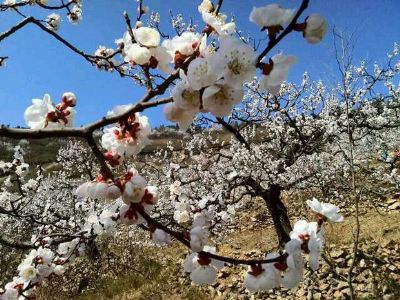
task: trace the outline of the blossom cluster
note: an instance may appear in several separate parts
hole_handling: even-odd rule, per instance
[[[24,115],[26,124],[32,129],[53,128],[72,127],[74,121],[75,111],[74,107],[76,106],[77,100],[75,94],[68,92],[64,93],[59,104],[55,105],[51,100],[50,95],[45,94],[43,99],[33,99],[32,101],[33,105],[29,106],[26,110]]]
[[[18,277],[14,277],[13,281],[6,284],[5,289],[0,295],[2,300],[7,299],[20,299],[20,294],[25,297],[29,297],[33,291],[29,287],[39,283],[45,278],[49,277],[53,273],[60,275],[63,273],[63,266],[54,264],[54,252],[48,248],[40,247],[36,250],[36,248],[29,253],[18,267],[19,275]]]
[[[31,250],[17,267],[18,275],[13,278],[13,280],[5,285],[4,289],[0,289],[0,299],[5,300],[23,299],[26,298],[35,297],[36,288],[42,284],[47,279],[55,275],[60,276],[64,274],[65,270],[64,264],[71,262],[77,257],[83,254],[85,247],[85,240],[78,238],[72,240],[68,242],[60,243],[56,251],[53,251],[50,247],[53,239],[49,238],[36,239],[33,236],[32,241],[37,248]]]
[[[76,0],[70,3],[73,4],[72,8],[68,8],[67,19],[68,17],[69,22],[73,24],[77,24],[81,21],[83,16],[82,5],[82,0]],[[53,14],[48,15],[46,19],[47,27],[49,30],[54,31],[58,31],[60,27],[61,23],[62,20],[60,15],[56,13],[51,13]],[[47,4],[47,0],[40,0],[41,4],[45,5]]]
[[[132,113],[122,120],[114,127],[106,128],[101,140],[103,148],[107,150],[105,157],[110,163],[114,167],[119,165],[124,157],[138,154],[148,143],[148,136],[151,130],[147,117],[142,116],[138,113]],[[61,103],[56,105],[51,101],[50,97],[47,93],[43,99],[32,99],[33,105],[29,106],[26,110],[24,115],[26,124],[32,129],[72,127],[74,123],[75,111],[74,107],[77,103],[75,94],[68,92],[63,94]],[[125,114],[133,107],[130,105],[121,105],[116,107],[108,113],[109,118]]]
[[[154,28],[144,26],[140,21],[136,24],[136,28],[131,31],[125,32],[123,38],[116,41],[117,45],[122,49],[123,60],[133,66],[140,66],[147,69],[158,69],[168,74],[171,70],[168,64],[172,61],[172,57],[164,46],[160,45],[161,40],[160,33]]]
[[[118,165],[115,155],[122,157],[136,155],[149,143],[148,136],[151,130],[147,116],[142,116],[138,113],[134,113],[116,126],[106,128],[101,140],[103,148],[109,151],[113,158],[110,161],[114,160],[114,164]],[[114,108],[114,110],[108,113],[110,117],[124,113],[133,107],[129,105],[122,105]]]
[[[279,53],[271,57],[267,63],[261,62],[265,58],[259,56],[251,45],[234,36],[236,25],[233,21],[228,22],[226,15],[220,12],[216,13],[212,1],[205,0],[199,5],[198,10],[206,26],[202,33],[196,33],[194,26],[184,30],[180,24],[177,29],[178,35],[161,41],[161,35],[158,28],[158,21],[150,26],[145,26],[139,18],[134,27],[125,32],[122,38],[116,40],[117,50],[100,46],[95,54],[98,59],[96,63],[97,67],[108,70],[118,69],[123,75],[129,74],[129,70],[138,67],[143,73],[143,79],[135,74],[134,79],[147,86],[154,80],[151,70],[156,70],[170,74],[175,70],[180,79],[172,90],[171,95],[174,101],[164,106],[164,112],[167,120],[178,123],[181,129],[185,129],[189,127],[197,113],[210,113],[217,117],[229,116],[233,107],[243,99],[244,93],[244,84],[252,80],[257,74],[257,67],[261,70],[260,83],[260,89],[275,95],[279,94],[281,85],[287,78],[290,66],[296,62],[295,56],[289,56]],[[250,20],[267,32],[271,40],[283,29],[283,27],[291,22],[294,16],[294,10],[283,8],[276,4],[272,4],[265,7],[254,8],[250,15]],[[318,14],[312,14],[302,23],[296,24],[295,30],[302,32],[305,39],[311,43],[316,43],[322,39],[326,31],[326,20]],[[115,58],[116,53],[121,53],[124,62],[119,64]],[[145,14],[148,9],[139,13]]]
[[[94,182],[86,182],[79,186],[76,191],[77,196],[81,198],[104,199],[116,199],[114,211],[119,211],[119,215],[115,215],[110,208],[107,213],[104,210],[98,219],[96,215],[92,217],[92,224],[102,224],[108,227],[107,223],[118,220],[123,223],[128,225],[145,223],[145,221],[135,207],[140,206],[145,212],[149,213],[158,200],[157,188],[153,186],[147,185],[147,182],[133,167],[120,178],[114,182],[102,175],[99,175]],[[96,235],[103,230],[95,230]]]
[[[267,291],[281,285],[286,288],[291,289],[297,287],[300,283],[303,277],[305,263],[302,254],[308,254],[309,267],[315,271],[319,268],[319,260],[324,242],[324,230],[322,226],[324,221],[341,222],[343,218],[339,213],[339,209],[335,206],[329,203],[319,202],[316,198],[307,202],[310,207],[318,216],[318,222],[309,222],[305,220],[300,220],[296,222],[290,235],[291,240],[285,244],[285,250],[283,254],[274,252],[270,253],[266,256],[266,260],[274,260],[275,262],[251,265],[244,279],[244,283],[247,289],[252,292],[263,291]],[[224,267],[224,262],[217,259],[210,258],[206,253],[216,254],[216,248],[204,245],[197,247],[198,239],[196,239],[196,247],[193,247],[192,240],[194,235],[191,230],[191,247],[193,251],[198,251],[187,256],[184,263],[184,271],[190,273],[190,277],[193,282],[200,285],[205,284],[213,285],[216,282],[217,272]]]
[[[244,98],[244,84],[252,80],[256,75],[256,69],[259,57],[252,47],[232,35],[235,31],[235,22],[226,23],[226,15],[220,13],[216,16],[213,12],[214,8],[210,1],[206,0],[199,7],[199,11],[202,15],[203,21],[208,25],[200,43],[200,36],[192,32],[183,32],[182,35],[171,40],[163,41],[173,49],[175,67],[182,67],[182,60],[193,54],[195,48],[195,58],[190,63],[187,69],[180,72],[180,80],[172,91],[173,103],[166,105],[164,110],[167,120],[178,123],[180,128],[185,129],[191,124],[196,114],[208,112],[217,117],[229,116],[234,105],[238,104]],[[268,63],[261,63],[262,74],[260,78],[260,89],[275,95],[279,93],[281,84],[287,77],[290,66],[296,61],[295,56],[289,56],[279,53],[271,58]],[[274,35],[282,29],[284,25],[290,22],[294,15],[294,10],[284,9],[275,4],[259,8],[254,8],[249,19],[267,31],[271,37],[271,30]],[[326,22],[321,16],[314,14],[300,26],[306,39],[314,43],[322,39],[326,29]],[[211,48],[206,45],[208,34],[220,37],[219,46]]]

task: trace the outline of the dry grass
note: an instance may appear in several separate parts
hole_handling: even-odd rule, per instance
[[[396,211],[389,214],[380,215],[376,211],[372,211],[360,217],[360,241],[364,241],[368,240],[381,244],[391,240],[400,242],[400,214]],[[327,241],[332,244],[341,245],[349,245],[353,240],[353,232],[355,228],[355,217],[350,216],[345,219],[345,222],[338,224],[328,225],[327,230]]]

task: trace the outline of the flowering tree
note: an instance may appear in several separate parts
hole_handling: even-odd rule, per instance
[[[281,53],[271,56],[272,49],[290,33],[300,32],[306,41],[313,44],[322,40],[327,26],[323,16],[312,14],[301,21],[310,1],[303,0],[297,10],[283,8],[275,4],[254,8],[249,19],[267,34],[268,41],[263,49],[257,50],[241,38],[234,22],[228,22],[226,15],[221,12],[223,1],[216,3],[205,0],[197,7],[205,24],[201,33],[193,23],[186,27],[181,16],[171,17],[176,36],[168,38],[161,32],[159,14],[152,12],[146,27],[144,20],[149,11],[142,1],[138,0],[138,15],[133,26],[129,14],[123,13],[128,30],[116,42],[115,49],[101,47],[93,54],[86,53],[63,38],[58,32],[61,16],[52,12],[45,21],[25,14],[26,6],[36,5],[47,11],[66,13],[71,23],[78,23],[82,17],[82,1],[71,0],[52,7],[45,1],[6,0],[0,7],[1,11],[11,10],[23,17],[21,22],[0,34],[0,42],[27,25],[36,26],[98,69],[115,72],[145,88],[144,96],[134,104],[117,106],[105,117],[82,127],[72,127],[78,98],[71,92],[63,93],[60,103],[54,104],[49,95],[33,100],[24,115],[29,129],[0,127],[0,136],[16,139],[33,139],[70,137],[80,139],[88,145],[87,150],[76,140],[58,154],[63,169],[52,175],[44,174],[41,169],[28,171],[21,148],[16,148],[13,162],[0,164],[0,169],[7,178],[1,186],[0,211],[6,229],[20,222],[31,230],[14,233],[21,235],[14,240],[0,236],[0,245],[30,251],[17,268],[18,275],[1,290],[0,299],[34,298],[35,291],[44,280],[64,272],[64,267],[87,249],[93,249],[97,237],[116,228],[118,224],[136,225],[149,232],[154,242],[166,245],[176,240],[194,251],[185,260],[184,269],[195,284],[215,284],[217,271],[227,263],[250,266],[244,282],[249,291],[268,290],[281,285],[288,288],[296,287],[302,279],[304,266],[303,254],[308,254],[309,266],[316,271],[324,239],[323,225],[326,221],[341,222],[343,218],[336,206],[313,199],[307,203],[316,214],[316,223],[300,219],[292,227],[281,197],[282,190],[330,184],[339,166],[346,178],[347,149],[343,149],[343,128],[351,129],[351,135],[365,141],[365,131],[396,127],[399,90],[390,84],[389,98],[368,99],[364,97],[379,82],[390,82],[399,71],[398,65],[368,73],[365,68],[357,69],[357,80],[365,80],[355,92],[348,87],[357,87],[357,81],[347,70],[343,72],[344,84],[331,94],[327,93],[322,83],[312,83],[306,74],[300,86],[284,82],[296,57]],[[217,255],[215,247],[208,246],[209,234],[223,227],[229,221],[245,195],[263,198],[272,217],[282,251],[270,253],[264,258],[247,260]],[[148,108],[164,105],[165,119],[178,123],[182,130],[188,129],[193,121],[204,129],[222,125],[234,137],[228,142],[215,141],[214,133],[196,134],[185,145],[183,156],[169,150],[146,155],[143,166],[132,167],[130,160],[138,155],[149,142],[150,126],[148,118],[141,114]],[[387,117],[377,128],[375,110],[379,104]],[[348,101],[340,101],[339,94],[352,101],[350,115]],[[155,168],[150,162],[160,162],[161,168]],[[8,57],[0,57],[1,66]],[[102,128],[101,139],[97,135]]]

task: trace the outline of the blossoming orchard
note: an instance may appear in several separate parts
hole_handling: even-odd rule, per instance
[[[80,113],[79,89],[58,95],[33,95],[31,105],[18,113],[24,117],[26,128],[1,125],[0,137],[12,144],[13,158],[0,157],[0,241],[1,263],[0,300],[39,299],[41,289],[69,274],[74,274],[74,265],[92,254],[99,240],[126,235],[136,240],[138,232],[148,232],[147,241],[141,238],[140,243],[164,249],[181,244],[187,249],[180,270],[195,285],[217,287],[223,271],[234,267],[241,279],[240,284],[249,294],[272,293],[277,290],[296,290],[310,274],[318,274],[329,253],[325,246],[330,232],[350,218],[356,218],[357,226],[351,243],[354,257],[348,278],[351,299],[357,299],[357,290],[353,281],[359,247],[359,206],[371,195],[396,194],[400,185],[400,176],[397,170],[400,116],[400,74],[399,46],[395,45],[382,64],[370,64],[365,61],[354,64],[342,43],[335,53],[341,80],[336,84],[312,80],[306,69],[298,85],[287,81],[292,69],[302,58],[295,48],[287,53],[279,50],[282,41],[295,37],[311,48],[323,40],[335,24],[327,25],[326,17],[313,10],[313,0],[292,1],[289,8],[264,0],[250,10],[246,26],[263,33],[264,38],[258,42],[239,28],[234,17],[235,11],[225,11],[223,0],[185,1],[196,9],[198,22],[188,21],[180,13],[165,20],[143,0],[137,0],[132,12],[121,12],[121,22],[127,29],[115,38],[114,47],[99,46],[97,50],[86,52],[63,36],[62,28],[85,22],[83,0],[5,0],[0,6],[0,14],[11,13],[20,17],[19,22],[0,33],[0,45],[28,26],[48,35],[66,51],[72,53],[99,71],[130,80],[134,87],[143,91],[142,97],[114,107],[105,107],[111,111],[96,121],[79,126],[74,118]],[[219,251],[227,242],[229,230],[248,209],[246,203],[260,199],[268,214],[274,234],[269,238],[270,250],[253,258],[240,253],[231,256]],[[61,138],[67,141],[59,147],[55,170],[50,171],[32,162],[20,141],[57,140]],[[181,140],[172,139],[157,149],[145,151],[153,142],[152,118],[147,115],[147,110],[161,106],[163,121],[178,124]],[[293,192],[299,192],[308,214],[295,218],[289,213]],[[5,72],[16,57],[0,49],[0,72]],[[345,198],[353,211],[344,213],[339,205]],[[381,156],[383,143],[389,153]]]

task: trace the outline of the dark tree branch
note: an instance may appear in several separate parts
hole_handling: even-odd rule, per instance
[[[249,144],[238,130],[225,121],[223,118],[217,117],[218,122],[222,125],[230,132],[234,135],[237,140],[244,145],[246,149],[250,150],[250,146]]]
[[[283,32],[274,39],[270,39],[270,40],[267,46],[259,55],[257,59],[257,67],[262,68],[262,64],[261,61],[284,37],[294,30],[298,19],[308,6],[309,2],[309,0],[303,0],[302,3],[294,17],[287,27],[285,28]]]
[[[252,265],[278,262],[282,262],[286,260],[287,254],[283,254],[276,258],[272,259],[253,259],[249,260],[245,259],[240,259],[229,257],[227,257],[207,252],[202,251],[198,252],[205,255],[210,258],[214,259],[235,265],[241,264],[248,265]],[[141,205],[137,204],[133,204],[134,207],[143,217],[150,225],[153,225],[167,233],[176,239],[184,245],[190,249],[190,241],[187,240],[182,233],[174,231],[165,226],[161,223],[150,217],[143,209]]]
[[[33,17],[29,17],[12,27],[6,31],[0,34],[0,42],[9,36],[13,34],[26,25],[33,22],[34,18]]]
[[[221,7],[222,9],[223,0],[218,0],[218,3],[215,10],[215,15],[218,15],[220,11]]]
[[[32,245],[28,244],[20,243],[8,240],[5,238],[1,236],[0,237],[0,245],[4,246],[21,250],[28,250],[36,248]]]
[[[171,102],[172,102],[172,98],[165,98],[156,100],[151,102],[143,103],[143,101],[148,99],[149,96],[145,96],[142,100],[126,112],[115,116],[109,117],[105,117],[83,127],[77,128],[48,129],[42,129],[38,130],[26,129],[11,128],[1,125],[0,130],[0,136],[6,137],[14,139],[40,139],[52,137],[78,137],[85,138],[86,134],[92,133],[96,130],[106,126],[117,122],[122,119],[126,118],[131,115],[137,112],[141,112],[146,109]]]

